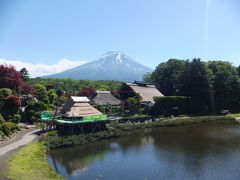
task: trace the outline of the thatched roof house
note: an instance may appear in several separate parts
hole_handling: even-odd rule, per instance
[[[121,101],[112,95],[110,91],[96,91],[96,95],[92,98],[92,101],[94,105],[104,105],[119,106],[121,105]]]
[[[154,100],[153,97],[158,96],[164,96],[163,94],[156,89],[154,85],[151,85],[139,82],[135,82],[133,83],[123,83],[120,92],[121,97],[126,98],[133,96],[137,94],[139,94],[141,96],[142,100],[142,104],[154,104]]]
[[[102,115],[102,113],[89,104],[89,100],[90,101],[87,97],[71,96],[68,100],[63,107],[61,111],[62,116],[67,117],[80,117],[89,116]]]

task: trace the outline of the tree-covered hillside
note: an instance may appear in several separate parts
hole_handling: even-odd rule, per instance
[[[117,81],[105,81],[101,80],[97,81],[91,80],[82,80],[64,79],[55,79],[51,78],[47,79],[41,78],[33,78],[35,79],[30,79],[29,83],[32,84],[40,84],[44,86],[48,89],[58,89],[63,90],[67,92],[72,93],[77,92],[84,88],[92,88],[98,90],[115,90],[119,88],[121,84],[121,82]]]

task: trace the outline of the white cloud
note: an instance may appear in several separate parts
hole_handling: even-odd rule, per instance
[[[0,57],[0,64],[5,64],[14,66],[17,70],[21,70],[20,69],[25,67],[28,70],[31,77],[37,77],[52,74],[60,72],[83,64],[87,62],[86,61],[80,60],[77,61],[71,60],[64,58],[60,59],[56,64],[52,64],[52,65],[40,63],[35,64],[26,62],[19,60],[11,60],[1,59]]]

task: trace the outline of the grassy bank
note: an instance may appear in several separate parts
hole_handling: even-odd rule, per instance
[[[9,162],[8,165],[8,171],[7,176],[9,179],[18,180],[49,180],[47,179],[52,180],[63,179],[58,174],[54,173],[47,161],[45,155],[45,149],[43,143],[38,142],[34,142],[24,147],[17,152]]]
[[[150,122],[144,123],[127,123],[123,124],[119,123],[112,123],[112,125],[115,129],[124,130],[124,131],[127,130],[143,128],[161,127],[172,126],[178,126],[195,124],[200,123],[222,122],[229,123],[235,123],[234,119],[233,117],[219,116],[199,116],[197,117],[183,117],[169,118],[157,121]]]
[[[42,139],[47,147],[47,148],[52,149],[63,147],[82,145],[89,142],[99,141],[100,139],[104,139],[116,137],[129,134],[134,130],[139,129],[158,127],[174,126],[189,125],[199,123],[213,123],[217,122],[234,123],[234,118],[230,117],[222,116],[202,116],[200,117],[189,117],[169,118],[163,119],[156,121],[151,122],[151,121],[146,122],[142,123],[118,123],[114,122],[110,124],[107,125],[107,130],[94,133],[94,134],[79,135],[63,136],[44,136]]]
[[[227,117],[238,118],[240,118],[240,113],[235,113],[237,114],[228,114]]]

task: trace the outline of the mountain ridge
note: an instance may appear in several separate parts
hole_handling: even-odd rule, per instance
[[[150,72],[153,70],[141,64],[119,51],[109,51],[96,60],[87,63],[62,72],[42,77],[45,78],[68,78],[77,79],[100,80],[110,80],[127,81],[142,80],[145,73]]]

